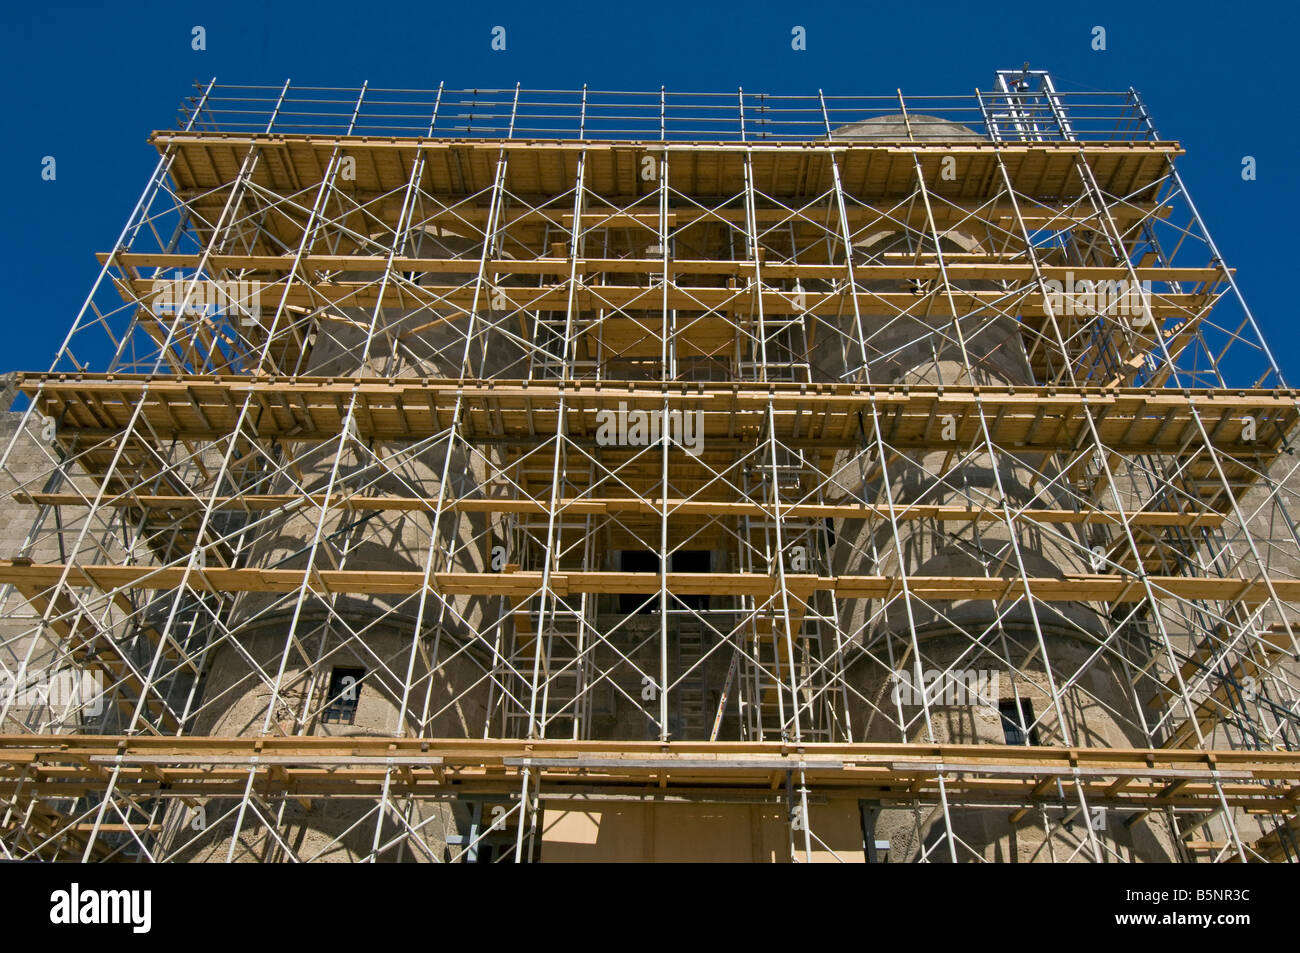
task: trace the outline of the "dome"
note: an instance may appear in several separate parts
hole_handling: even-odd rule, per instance
[[[840,126],[831,132],[831,139],[859,139],[899,141],[939,141],[984,139],[983,136],[966,126],[931,115],[899,113],[881,116]]]

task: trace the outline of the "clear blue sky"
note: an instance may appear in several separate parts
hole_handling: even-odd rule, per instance
[[[295,2],[267,0],[250,3],[8,4],[3,43],[5,145],[0,160],[7,189],[3,240],[5,350],[0,370],[46,370],[95,276],[94,252],[109,249],[156,160],[147,133],[174,124],[177,105],[195,80],[278,85],[288,78],[305,85],[431,88],[444,80],[450,87],[616,88],[791,93],[880,94],[959,94],[989,88],[994,69],[1030,65],[1051,70],[1065,90],[1138,88],[1164,136],[1184,143],[1183,175],[1226,260],[1237,268],[1244,290],[1290,383],[1300,381],[1291,298],[1297,242],[1294,221],[1300,195],[1297,110],[1292,95],[1300,22],[1295,6],[1260,2],[1114,3],[744,3],[715,8],[700,2],[615,0],[586,4]],[[490,50],[490,31],[495,24],[507,27],[507,52]],[[42,182],[39,165],[46,154],[57,157],[57,181]],[[1258,179],[1244,183],[1240,174],[1243,155],[1257,157]],[[808,51],[790,50],[793,25],[807,27]],[[207,30],[207,51],[190,49],[192,26]],[[1091,29],[1107,28],[1107,51],[1091,50]]]

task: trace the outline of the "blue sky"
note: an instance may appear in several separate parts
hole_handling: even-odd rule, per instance
[[[722,7],[674,2],[403,4],[266,0],[251,3],[24,4],[7,8],[3,47],[5,148],[0,151],[0,170],[8,184],[3,240],[5,350],[0,370],[45,370],[97,273],[93,253],[110,248],[157,158],[145,141],[151,130],[174,124],[177,105],[195,80],[278,85],[287,78],[306,85],[432,88],[442,81],[453,87],[613,88],[630,90],[733,91],[857,94],[954,94],[989,88],[995,68],[1049,68],[1065,90],[1138,88],[1164,137],[1178,139],[1189,152],[1179,167],[1228,264],[1236,266],[1244,291],[1290,383],[1300,380],[1290,296],[1297,243],[1293,221],[1299,198],[1296,105],[1287,106],[1300,29],[1296,6],[1264,3],[984,3],[838,4],[749,2]],[[507,27],[507,52],[490,50],[490,31],[495,24]],[[41,181],[40,162],[48,154],[58,159],[56,182]],[[1243,155],[1257,158],[1258,179],[1245,183],[1240,175]],[[806,26],[808,50],[790,50],[790,29]],[[190,49],[192,26],[206,27],[207,51]],[[1091,29],[1107,28],[1107,51],[1091,50]]]

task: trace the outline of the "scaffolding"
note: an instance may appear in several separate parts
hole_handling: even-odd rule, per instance
[[[1299,406],[1174,167],[1180,146],[1159,136],[1138,92],[1060,93],[1045,71],[999,71],[992,90],[965,95],[855,97],[565,91],[198,86],[171,129],[151,136],[161,157],[48,372],[14,375],[20,405],[0,465],[23,527],[0,566],[0,855],[8,859],[479,861],[752,857],[798,861],[1294,861],[1299,858],[1300,540],[1287,507]]]

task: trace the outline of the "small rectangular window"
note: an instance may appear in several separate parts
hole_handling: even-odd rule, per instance
[[[358,702],[361,690],[361,683],[366,673],[364,668],[344,667],[335,667],[331,672],[327,695],[327,702],[322,715],[323,723],[354,724]]]
[[[999,710],[1006,744],[1021,746],[1026,743],[1026,732],[1029,744],[1035,746],[1039,744],[1031,700],[1022,698],[1003,699],[999,703]]]

